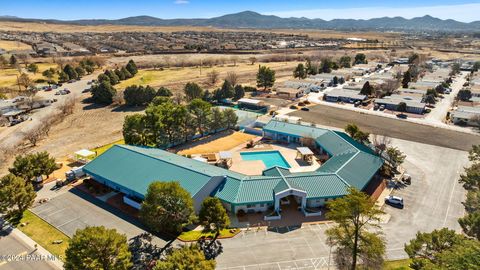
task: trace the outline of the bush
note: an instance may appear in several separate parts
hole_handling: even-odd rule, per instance
[[[305,106],[304,102],[300,102],[299,101],[298,106]]]
[[[311,102],[307,100],[306,99],[303,103],[306,105],[307,105],[311,104]]]
[[[294,105],[292,105],[288,108],[293,109],[298,109],[298,107]]]

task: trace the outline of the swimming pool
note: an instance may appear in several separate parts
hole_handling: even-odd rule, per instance
[[[280,166],[286,168],[290,168],[290,166],[283,156],[281,154],[279,151],[261,151],[259,152],[241,152],[240,154],[243,160],[251,161],[254,160],[261,160],[265,165],[267,169],[276,166]]]

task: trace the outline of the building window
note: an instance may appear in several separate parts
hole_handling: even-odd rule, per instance
[[[245,207],[249,208],[253,208],[257,205],[253,204],[247,204],[247,206]]]
[[[264,207],[266,205],[262,203],[261,205],[260,203],[260,207]]]

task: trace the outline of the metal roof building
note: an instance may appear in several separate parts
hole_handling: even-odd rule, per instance
[[[85,166],[84,171],[98,181],[124,193],[128,196],[143,199],[151,182],[156,181],[176,181],[192,195],[197,211],[205,196],[217,196],[231,212],[236,212],[240,209],[246,210],[257,207],[273,207],[277,212],[280,208],[280,199],[291,195],[296,196],[301,203],[302,209],[309,206],[321,205],[328,199],[345,195],[350,186],[363,190],[369,182],[383,164],[383,160],[379,157],[369,148],[357,142],[344,133],[310,126],[272,120],[263,128],[264,136],[280,140],[295,141],[302,137],[313,137],[319,149],[331,157],[315,171],[294,173],[290,172],[287,168],[278,167],[267,168],[260,176],[248,176],[192,159],[154,148],[119,145],[114,146]]]

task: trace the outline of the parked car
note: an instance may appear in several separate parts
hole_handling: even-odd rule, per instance
[[[395,115],[399,118],[403,119],[407,119],[409,117],[405,114],[402,113]]]
[[[394,196],[390,195],[385,198],[385,203],[395,207],[402,208],[404,207],[404,202],[403,198],[396,196]]]
[[[375,110],[375,111],[379,109],[379,105],[378,104],[374,104],[373,110]]]
[[[301,110],[304,111],[309,111],[310,109],[306,107],[302,107]]]
[[[87,93],[91,91],[91,88],[84,88],[86,89],[82,90],[82,93]]]
[[[72,92],[68,89],[66,87],[63,91],[68,94]]]
[[[14,126],[22,122],[22,120],[20,119],[14,119],[10,121],[10,126]]]
[[[380,105],[379,108],[380,111],[384,111],[385,110],[385,106],[384,105]]]
[[[410,175],[405,173],[402,178],[402,182],[403,182],[408,185],[412,184],[411,183],[411,177]]]
[[[360,101],[356,101],[355,103],[354,101],[354,106],[356,107],[360,106],[361,102]]]

